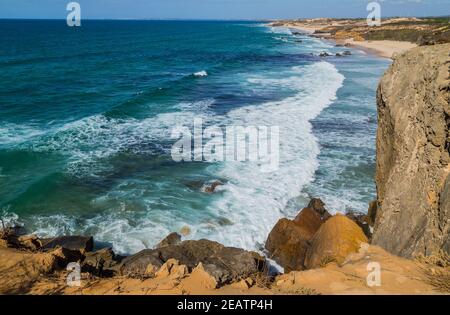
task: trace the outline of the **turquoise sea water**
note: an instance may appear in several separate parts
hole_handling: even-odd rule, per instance
[[[0,22],[0,171],[0,211],[5,219],[23,222],[29,231],[43,236],[61,234],[91,234],[99,241],[112,244],[119,253],[130,253],[152,246],[168,233],[188,226],[192,232],[186,238],[208,238],[230,245],[257,250],[279,217],[293,217],[311,196],[322,198],[332,212],[352,210],[366,211],[368,202],[376,196],[374,183],[376,114],[375,93],[378,81],[389,62],[352,49],[353,56],[320,58],[316,55],[323,51],[334,53],[346,50],[317,39],[292,35],[288,29],[267,27],[256,22],[108,21],[84,21],[81,28],[68,28],[63,21],[4,21]],[[169,136],[176,125],[192,125],[194,118],[202,118],[206,125],[280,126],[280,169],[273,173],[262,173],[253,164],[228,162],[214,163],[175,163],[169,152],[175,140]],[[202,193],[201,186],[216,179],[226,183],[213,194]]]

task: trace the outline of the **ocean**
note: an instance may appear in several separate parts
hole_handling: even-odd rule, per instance
[[[112,246],[117,253],[128,254],[153,246],[169,233],[184,230],[187,239],[207,238],[227,245],[256,250],[261,249],[269,232],[279,218],[295,216],[311,197],[320,197],[332,213],[354,210],[365,212],[369,202],[375,198],[375,138],[377,122],[375,93],[379,79],[391,61],[306,36],[293,34],[289,29],[269,27],[259,22],[153,21],[82,21],[82,27],[69,28],[64,21],[0,20],[0,191],[0,214],[6,222],[20,222],[29,232],[44,236],[71,234],[93,235],[97,243]],[[262,172],[251,162],[174,162],[171,155],[172,131],[177,125],[191,126],[195,118],[201,118],[205,125],[280,126],[280,163],[277,172]],[[350,49],[352,56],[322,58],[317,55],[324,51],[333,54]],[[224,183],[213,193],[206,193],[200,188],[216,181]]]

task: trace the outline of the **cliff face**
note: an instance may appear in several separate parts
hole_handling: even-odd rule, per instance
[[[440,248],[450,253],[450,137],[449,133],[450,119],[450,78],[449,74],[450,60],[450,44],[414,48],[396,59],[380,82],[377,96],[379,125],[377,135],[377,166],[376,179],[378,198],[378,206],[372,244],[380,245],[392,253],[408,258],[419,254],[429,255]]]

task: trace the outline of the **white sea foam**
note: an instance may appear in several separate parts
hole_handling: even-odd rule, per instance
[[[276,221],[286,214],[283,213],[289,200],[298,196],[305,185],[313,180],[318,164],[319,145],[312,131],[312,127],[309,121],[314,118],[335,99],[337,90],[342,86],[344,78],[331,63],[321,62],[309,66],[293,68],[299,74],[295,80],[299,92],[296,96],[290,97],[278,102],[272,102],[261,105],[241,108],[233,110],[224,118],[227,124],[244,125],[280,125],[280,167],[278,171],[273,173],[261,173],[257,165],[228,162],[220,166],[211,166],[210,171],[227,180],[227,184],[223,187],[223,197],[218,199],[211,205],[209,210],[227,218],[233,222],[231,226],[212,228],[197,227],[193,236],[197,238],[206,237],[219,241],[225,244],[250,249],[255,249],[256,244],[264,242],[265,238]]]
[[[319,146],[309,121],[314,118],[335,99],[337,90],[341,87],[344,78],[331,63],[321,62],[304,67],[293,67],[292,72],[298,75],[290,77],[291,85],[296,86],[298,94],[280,101],[236,109],[221,117],[215,115],[214,122],[229,125],[280,125],[280,169],[273,173],[261,173],[257,164],[229,162],[209,166],[208,171],[214,176],[226,179],[227,183],[221,189],[220,198],[216,198],[207,210],[217,216],[229,219],[234,224],[224,226],[206,221],[188,224],[174,214],[166,211],[149,211],[138,218],[134,218],[127,215],[126,209],[113,209],[106,214],[98,215],[82,223],[83,229],[76,232],[94,232],[96,240],[112,242],[116,251],[123,253],[135,252],[152,246],[175,226],[189,225],[191,229],[190,238],[206,238],[216,240],[227,245],[256,250],[258,244],[263,243],[271,228],[278,219],[288,214],[284,212],[289,201],[300,194],[304,186],[312,181],[318,165]],[[81,165],[89,165],[88,161],[94,161],[98,158],[109,156],[133,142],[138,143],[148,140],[168,137],[171,128],[178,124],[187,124],[193,119],[195,112],[182,111],[174,113],[162,114],[143,120],[113,120],[100,116],[95,116],[64,126],[53,140],[47,143],[47,148],[68,150],[78,163],[74,169],[79,173]],[[37,233],[43,235],[51,235],[75,232],[75,218],[64,216],[36,217]],[[271,79],[259,81],[258,84],[275,84]],[[82,152],[78,151],[80,147],[91,148]],[[113,189],[120,195],[120,186]],[[150,202],[148,210],[153,208]]]
[[[0,125],[0,145],[12,145],[19,144],[44,134],[46,130],[39,129],[38,127],[29,125],[22,125],[11,123],[5,123]]]
[[[199,77],[204,77],[208,76],[208,73],[206,71],[202,70],[202,71],[197,72],[193,74],[194,76]]]

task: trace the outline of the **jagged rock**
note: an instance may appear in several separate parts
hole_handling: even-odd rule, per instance
[[[319,198],[312,198],[306,208],[309,208],[315,212],[319,214],[322,220],[325,220],[331,217],[330,213],[326,210],[324,202]],[[297,217],[296,219],[302,214],[300,213]]]
[[[377,209],[378,205],[376,200],[369,202],[368,213],[367,212],[368,222],[371,227],[373,227],[374,226],[376,217]]]
[[[354,222],[345,216],[339,214],[328,219],[319,229],[312,240],[305,259],[305,266],[309,269],[321,267],[330,262],[342,263],[349,254],[359,251],[361,244],[369,242],[368,240],[359,226]]]
[[[309,242],[325,220],[330,216],[328,212],[324,207],[324,203],[319,199],[312,199],[307,207],[300,212],[294,220],[283,219],[279,220],[270,233],[266,242],[265,247],[269,252],[270,258],[274,260],[285,269],[285,273],[294,270],[300,270],[304,269],[304,261],[309,244]]]
[[[201,263],[206,271],[215,278],[218,283],[223,284],[245,278],[263,269],[266,260],[255,252],[251,252],[236,248],[226,247],[216,242],[205,240],[197,240],[199,241],[188,240],[176,245],[171,245],[152,250],[144,250],[123,260],[119,268],[121,274],[135,276],[143,276],[149,263],[159,268],[170,259],[176,259],[180,264],[185,265],[191,270]]]
[[[40,241],[36,236],[32,235],[25,235],[25,230],[22,226],[4,227],[4,224],[2,222],[2,228],[0,231],[0,247],[7,248],[12,248],[30,250],[34,251],[39,249],[42,245]]]
[[[370,219],[369,219],[368,215],[359,212],[353,211],[347,211],[346,216],[357,224],[362,230],[368,239],[370,240],[372,235],[371,229],[369,223]]]
[[[322,52],[318,55],[321,57],[327,57],[332,55],[326,52]]]
[[[114,275],[115,271],[114,272],[113,267],[117,265],[120,261],[120,257],[117,257],[110,247],[93,252],[89,252],[85,253],[85,257],[81,265],[82,271],[91,273],[100,276],[110,276]]]
[[[77,236],[63,236],[59,237],[45,239],[41,239],[42,245],[42,249],[45,250],[53,249],[59,246],[60,247],[71,250],[78,250],[83,253],[92,251],[94,246],[93,237]]]
[[[180,243],[181,241],[181,235],[175,232],[174,232],[170,234],[159,243],[155,246],[155,248],[159,248],[171,245],[176,245]]]
[[[186,265],[184,265],[180,264],[178,260],[173,259],[169,259],[166,263],[164,263],[161,267],[154,275],[158,278],[163,278],[167,277],[171,279],[181,279],[187,275],[188,273],[188,269]]]
[[[450,121],[450,82],[448,65],[450,60],[450,44],[434,45],[414,48],[397,57],[380,82],[377,95],[378,111],[377,152],[377,166],[376,177],[378,205],[372,243],[382,247],[394,254],[406,257],[413,257],[420,254],[429,255],[442,249],[448,251],[447,241],[450,230],[450,215],[446,193],[448,187],[445,183],[449,181],[450,147],[449,125]]]
[[[189,291],[193,291],[199,288],[202,289],[211,290],[215,289],[218,285],[216,279],[207,272],[205,270],[202,263],[199,263],[197,267],[194,268],[189,276],[183,280],[183,288]]]
[[[74,262],[80,262],[84,257],[82,253],[78,250],[73,250],[61,247],[56,247],[58,248],[51,249],[47,251],[47,252],[52,254],[56,259],[57,264],[59,268],[66,268],[69,263]]]
[[[203,190],[204,192],[209,193],[214,193],[217,187],[224,185],[221,181],[215,181],[208,185],[203,188]]]

